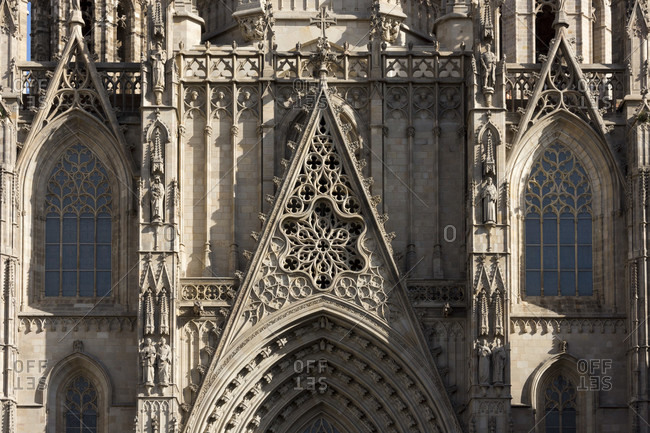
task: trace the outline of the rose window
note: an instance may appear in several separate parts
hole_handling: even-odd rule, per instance
[[[330,287],[338,275],[344,272],[359,272],[365,267],[365,261],[359,250],[359,243],[360,235],[365,231],[365,225],[362,219],[358,217],[347,218],[339,216],[328,199],[322,199],[314,204],[314,210],[301,218],[287,218],[282,224],[282,230],[288,241],[288,250],[281,263],[285,270],[305,273],[312,278],[317,288],[324,290]]]

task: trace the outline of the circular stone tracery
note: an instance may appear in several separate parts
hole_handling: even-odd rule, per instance
[[[365,267],[366,262],[359,250],[361,234],[365,231],[365,223],[360,217],[345,218],[339,216],[329,200],[321,199],[314,204],[314,210],[301,218],[290,217],[285,219],[281,226],[282,233],[286,236],[288,247],[284,259],[280,262],[284,270],[301,272],[311,277],[317,289],[324,290],[328,289],[340,274],[347,271],[352,272],[359,272]]]

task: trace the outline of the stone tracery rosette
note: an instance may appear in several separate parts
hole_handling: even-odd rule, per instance
[[[350,301],[387,321],[389,307],[382,260],[375,253],[375,240],[369,235],[367,225],[360,213],[361,209],[360,200],[352,189],[352,183],[346,173],[327,124],[322,118],[312,139],[291,193],[284,206],[282,215],[272,237],[270,248],[263,259],[260,272],[262,276],[253,288],[253,300],[247,311],[247,318],[255,323],[265,315],[281,308],[287,303],[308,297],[316,293],[328,293],[338,298]]]

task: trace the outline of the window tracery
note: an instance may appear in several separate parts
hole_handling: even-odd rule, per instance
[[[306,429],[303,433],[340,433],[339,430],[323,418],[318,418],[312,425]]]
[[[573,384],[562,375],[558,375],[549,385],[545,391],[545,433],[575,433],[577,430],[577,416],[576,389]]]
[[[287,303],[310,296],[316,291],[331,293],[340,298],[350,300],[386,320],[388,312],[388,298],[382,273],[382,260],[372,252],[376,242],[368,233],[366,222],[361,214],[361,202],[353,189],[352,182],[343,165],[342,157],[325,118],[320,118],[294,181],[271,241],[270,250],[265,257],[260,272],[264,277],[254,286],[253,293],[254,300],[247,311],[248,318],[254,323],[266,314],[277,310]]]
[[[104,296],[110,292],[111,280],[111,227],[112,205],[111,189],[106,170],[93,153],[86,147],[80,144],[75,144],[67,149],[52,170],[47,186],[45,201],[45,296],[83,297]]]
[[[569,149],[557,143],[547,148],[533,166],[527,185],[525,197],[526,215],[525,220],[526,294],[532,296],[592,296],[592,194],[588,176],[576,157]]]
[[[359,203],[351,193],[349,180],[343,172],[338,154],[333,151],[332,136],[323,120],[313,138],[310,151],[296,184],[295,194],[289,199],[286,208],[288,215],[281,224],[281,230],[287,240],[288,250],[283,259],[283,267],[289,271],[299,271],[311,277],[316,286],[321,289],[328,289],[338,276],[348,271],[356,272],[365,268],[365,260],[360,252],[360,236],[365,230],[363,219],[357,215],[359,211]]]
[[[65,390],[64,403],[63,407],[64,417],[65,433],[97,433],[98,403],[97,392],[91,381],[83,376],[78,376],[69,383]]]

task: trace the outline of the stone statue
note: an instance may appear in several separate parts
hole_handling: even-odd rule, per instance
[[[488,177],[486,183],[481,192],[481,196],[483,205],[483,224],[496,224],[496,209],[497,199],[498,193],[496,188],[491,177]]]
[[[81,9],[80,0],[71,0],[71,10],[76,11],[81,11]]]
[[[496,80],[496,66],[497,60],[496,55],[492,52],[490,43],[486,43],[486,50],[481,56],[481,62],[483,69],[484,74],[483,77],[483,89],[494,89]]]
[[[156,351],[152,343],[150,338],[146,338],[141,351],[141,359],[143,382],[148,386],[154,386],[154,365],[156,357]]]
[[[152,82],[153,90],[156,100],[157,105],[162,105],[162,97],[165,87],[165,72],[166,52],[162,48],[161,42],[156,42],[156,48],[151,57],[152,63]]]
[[[479,358],[478,365],[478,377],[480,385],[489,385],[490,381],[490,360],[491,350],[489,346],[484,341],[479,344],[477,350]]]
[[[494,348],[492,352],[493,364],[493,382],[496,384],[504,384],[504,372],[506,357],[507,357],[505,349],[503,345],[499,345]]]
[[[166,340],[163,336],[159,345],[158,352],[158,372],[159,384],[162,386],[168,386],[170,379],[171,347],[167,344]]]
[[[159,175],[155,175],[151,187],[151,223],[162,223],[164,218],[164,200],[165,192]]]
[[[397,39],[399,35],[401,24],[398,20],[391,18],[386,17],[382,21],[381,25],[382,27],[382,39],[386,42],[390,43],[394,43]]]
[[[255,16],[251,17],[244,18],[240,20],[240,28],[244,37],[245,41],[251,41],[262,40],[264,36],[264,30],[265,24],[263,16]]]

